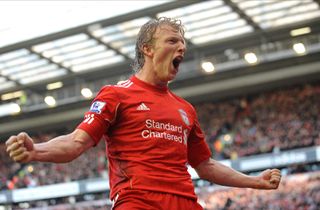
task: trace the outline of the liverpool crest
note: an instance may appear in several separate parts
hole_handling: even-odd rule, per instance
[[[190,124],[187,114],[183,109],[180,109],[178,110],[182,118],[182,119],[187,126],[191,125]]]

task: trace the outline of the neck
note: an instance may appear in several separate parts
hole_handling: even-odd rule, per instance
[[[168,86],[168,82],[160,80],[155,73],[155,71],[152,71],[152,69],[145,66],[143,66],[135,75],[137,78],[145,82],[155,86],[164,87]]]

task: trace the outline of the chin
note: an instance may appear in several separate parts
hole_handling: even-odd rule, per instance
[[[167,83],[168,83],[174,80],[174,78],[168,77],[169,78],[165,78],[161,81]]]
[[[167,82],[167,83],[172,81],[176,78],[177,72],[167,72],[167,74],[162,74],[160,77],[160,74],[158,78],[163,82]]]
[[[171,81],[175,79],[177,74],[178,73],[173,73],[169,75],[169,80]]]
[[[163,79],[167,82],[171,81],[175,79],[176,75],[170,74],[165,78]]]

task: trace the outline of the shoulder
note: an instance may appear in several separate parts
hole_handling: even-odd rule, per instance
[[[98,93],[96,97],[97,98],[109,98],[111,97],[116,98],[120,100],[121,98],[130,94],[134,88],[134,83],[129,79],[124,81],[119,81],[117,84],[113,85],[106,85],[101,88]]]
[[[117,84],[113,86],[114,88],[119,89],[127,89],[132,87],[134,83],[133,82],[133,81],[129,79],[127,80],[117,82]]]
[[[196,113],[195,109],[192,104],[188,102],[188,101],[184,99],[179,96],[178,96],[171,91],[170,90],[170,94],[178,101],[182,104],[183,104],[183,105],[186,110],[194,115],[197,115],[194,113]]]
[[[132,87],[133,83],[129,78],[128,80],[120,81],[116,84],[114,85],[106,85],[101,88],[99,92],[99,93],[110,92],[117,92],[121,91],[120,92],[124,90],[129,89]]]

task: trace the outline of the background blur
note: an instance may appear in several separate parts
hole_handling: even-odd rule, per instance
[[[320,205],[320,56],[320,0],[242,0],[170,1],[0,1],[0,176],[0,209],[110,209],[111,203],[108,197],[109,187],[104,142],[100,144],[69,164],[51,164],[43,163],[21,164],[11,162],[5,152],[4,142],[7,138],[25,130],[38,142],[44,142],[56,136],[70,132],[81,121],[93,98],[103,85],[115,84],[133,74],[130,65],[134,56],[135,38],[141,25],[151,18],[165,16],[179,18],[185,25],[188,50],[178,76],[170,85],[171,89],[194,105],[214,158],[229,166],[248,174],[255,174],[267,168],[276,167],[282,170],[283,180],[277,191],[265,191],[221,187],[199,179],[194,171],[190,169],[201,205],[206,209],[295,209],[319,209]]]

